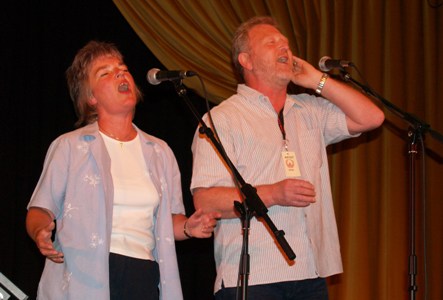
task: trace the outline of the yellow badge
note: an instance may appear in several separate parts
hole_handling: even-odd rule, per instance
[[[298,163],[295,154],[295,152],[289,151],[282,151],[282,154],[283,162],[287,178],[288,177],[300,177],[301,175]]]

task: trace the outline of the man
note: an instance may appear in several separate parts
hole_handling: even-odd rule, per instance
[[[266,226],[255,218],[251,220],[249,236],[250,269],[248,295],[252,299],[328,299],[325,277],[343,272],[329,176],[326,146],[380,126],[384,119],[384,113],[363,94],[343,83],[328,77],[300,58],[293,56],[286,37],[279,31],[273,19],[266,17],[256,17],[241,25],[237,30],[233,39],[232,54],[233,63],[244,83],[238,85],[237,93],[216,107],[211,112],[218,135],[229,157],[247,183],[252,184],[268,209],[268,214],[278,229],[285,231],[285,237],[297,256],[295,261],[288,261],[280,250]],[[215,231],[215,254],[217,273],[215,285],[216,299],[235,299],[242,242],[241,223],[233,204],[234,200],[242,200],[242,195],[236,187],[229,172],[207,139],[196,134],[193,144],[194,166],[191,186],[194,196],[195,207],[206,211],[217,210],[223,214]],[[305,94],[287,95],[287,86],[291,81],[296,85],[316,91],[317,96]]]

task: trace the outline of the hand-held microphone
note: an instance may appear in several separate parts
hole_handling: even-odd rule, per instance
[[[156,68],[153,68],[147,72],[147,80],[150,84],[155,85],[157,85],[164,81],[169,81],[178,80],[197,75],[194,71],[170,71],[168,70],[162,71]]]
[[[342,69],[353,65],[353,63],[349,61],[343,60],[333,59],[329,58],[331,57],[325,56],[321,58],[319,62],[319,67],[321,71],[326,72],[336,68]]]

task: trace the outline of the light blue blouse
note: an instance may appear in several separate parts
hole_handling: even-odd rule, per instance
[[[71,132],[62,135],[52,142],[45,159],[43,171],[30,201],[28,207],[43,207],[53,212],[56,217],[55,247],[64,253],[65,262],[60,265],[47,259],[39,285],[38,299],[109,299],[109,268],[108,263],[112,220],[113,198],[113,186],[110,169],[111,162],[102,138],[99,133],[97,122]],[[180,174],[173,152],[165,142],[136,128],[139,134],[147,169],[159,194],[160,203],[155,215],[155,234],[156,244],[154,255],[160,267],[160,299],[182,299],[182,294],[178,269],[173,231],[172,214],[184,214]]]

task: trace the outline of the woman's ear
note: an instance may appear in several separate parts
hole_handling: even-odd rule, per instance
[[[247,70],[251,70],[252,69],[252,65],[251,61],[250,56],[249,54],[245,52],[241,52],[238,56],[238,60],[240,64],[243,68],[243,69]]]
[[[87,93],[88,100],[87,100],[89,105],[91,106],[95,106],[97,103],[97,101],[93,94],[91,90],[88,90]]]

